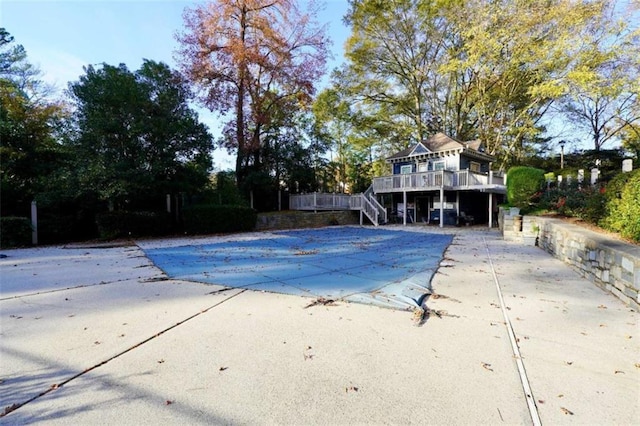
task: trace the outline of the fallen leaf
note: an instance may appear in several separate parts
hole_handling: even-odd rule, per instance
[[[4,410],[3,414],[6,415],[10,413],[20,407],[21,406],[15,403],[11,405],[4,408]],[[16,266],[15,264],[14,266]]]
[[[540,400],[536,401],[540,404],[544,404],[546,402],[543,400],[538,399]]]
[[[489,371],[493,371],[492,367],[491,369],[491,364],[483,362],[481,362],[482,367]]]
[[[166,400],[165,403],[165,405],[170,405],[174,402],[170,400]]]
[[[625,374],[624,371],[618,370],[617,370],[613,373],[616,374]]]
[[[227,367],[221,367],[220,366],[219,371],[224,371],[229,368]]]
[[[564,362],[568,365],[572,365],[573,363],[573,361],[566,361]]]
[[[337,306],[334,299],[327,299],[320,297],[314,301],[304,307],[304,309],[306,309],[317,305],[332,306]]]
[[[97,345],[101,344],[101,342],[99,341],[95,341],[94,344]]]
[[[560,407],[564,414],[573,415],[574,415],[574,413],[567,409],[568,408]]]
[[[352,386],[346,388],[345,392],[354,391],[354,392],[358,392],[358,387]]]
[[[53,390],[55,390],[59,388],[59,385],[58,384],[54,384],[49,387]]]
[[[607,309],[607,308],[606,306],[601,304],[601,305],[598,306],[599,309]]]
[[[165,360],[163,359],[161,359],[156,362],[160,364],[165,362]]]

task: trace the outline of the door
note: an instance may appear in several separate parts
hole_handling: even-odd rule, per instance
[[[417,222],[429,223],[429,206],[430,196],[417,196],[415,199],[416,215],[415,217]]]

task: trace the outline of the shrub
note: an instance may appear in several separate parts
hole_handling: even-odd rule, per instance
[[[606,197],[607,201],[606,208],[606,217],[601,221],[601,225],[610,230],[620,233],[621,236],[640,242],[640,168],[635,171],[621,174],[612,180],[606,189]]]
[[[541,193],[545,186],[545,173],[542,169],[520,166],[510,168],[507,174],[507,195],[508,201],[511,206],[517,207],[524,209],[529,207]]]
[[[555,211],[562,215],[580,218],[591,223],[597,224],[603,216],[605,212],[605,197],[601,187],[597,186],[582,186],[575,183],[569,185],[564,185],[560,187],[556,187],[546,190],[542,196],[539,207],[544,210]]]
[[[195,205],[183,209],[183,217],[184,229],[186,233],[193,234],[224,233],[246,231],[250,231],[254,229],[257,221],[257,214],[255,210],[247,207],[228,205]]]
[[[2,217],[0,220],[0,248],[20,247],[30,245],[31,243],[32,229],[30,219],[23,217]]]
[[[96,216],[96,220],[100,237],[103,239],[112,239],[124,237],[159,236],[168,234],[171,230],[171,218],[169,214],[165,212],[141,212],[115,211],[100,214]]]

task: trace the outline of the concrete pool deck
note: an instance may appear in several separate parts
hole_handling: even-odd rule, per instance
[[[107,248],[74,246],[2,251],[8,257],[0,260],[0,407],[16,408],[0,419],[0,424],[56,423],[75,424],[391,424],[532,424],[536,418],[543,424],[640,424],[640,339],[638,314],[538,248],[503,241],[497,230],[415,228],[413,232],[448,232],[456,235],[431,283],[435,294],[426,299],[432,315],[422,326],[416,326],[410,312],[346,302],[311,306],[311,298],[167,279],[137,245]],[[188,239],[199,244],[212,238]]]

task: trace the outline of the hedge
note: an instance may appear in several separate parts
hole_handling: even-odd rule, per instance
[[[111,239],[127,237],[158,236],[165,235],[172,231],[171,222],[171,216],[165,212],[143,212],[116,211],[112,212],[102,213],[95,216],[100,238],[105,239]]]
[[[510,168],[507,174],[507,198],[510,206],[517,207],[524,209],[528,208],[532,203],[536,196],[540,196],[545,186],[545,174],[544,170],[530,167],[519,166]]]
[[[601,225],[608,229],[618,233],[622,236],[640,242],[640,168],[635,171],[621,174],[612,180],[606,188],[606,194],[607,202],[606,207],[607,213],[605,218],[601,221]]]
[[[32,229],[30,219],[23,217],[0,217],[0,248],[20,247],[31,245]]]
[[[182,212],[184,228],[185,232],[189,234],[199,234],[222,233],[249,231],[255,229],[257,218],[257,213],[254,209],[246,207],[231,205],[197,205],[184,208]]]

